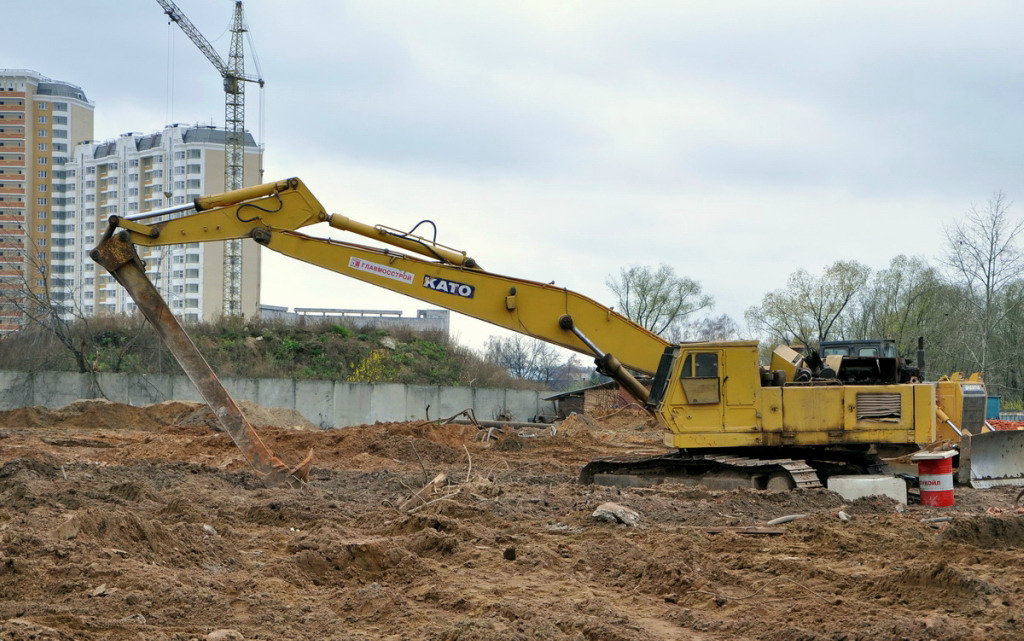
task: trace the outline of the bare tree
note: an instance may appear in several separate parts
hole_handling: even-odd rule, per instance
[[[621,268],[617,277],[609,276],[605,283],[617,297],[617,307],[626,317],[656,334],[663,335],[694,313],[712,306],[713,298],[702,291],[702,287],[697,281],[678,275],[670,265],[662,264],[656,269],[646,266],[632,265]]]
[[[740,327],[728,314],[722,314],[718,316],[706,316],[691,322],[680,323],[670,337],[671,342],[700,341],[710,342],[736,340],[740,337]]]
[[[87,339],[76,324],[77,317],[69,301],[58,300],[53,291],[53,280],[43,254],[37,252],[30,246],[17,252],[23,261],[15,275],[6,276],[0,288],[0,306],[16,312],[21,316],[26,327],[41,329],[59,342],[73,359],[79,372],[88,372],[92,370],[87,357]],[[30,240],[25,238],[21,241],[26,243]],[[9,236],[7,240],[14,240]]]
[[[948,301],[949,292],[936,270],[922,258],[899,255],[891,260],[888,267],[875,273],[865,291],[861,294],[857,317],[847,326],[850,338],[889,338],[895,340],[902,354],[911,354],[915,348],[917,336],[925,335],[933,347],[938,347],[942,338],[938,334],[945,333],[945,320],[950,312]]]
[[[748,308],[745,316],[751,328],[765,334],[772,341],[814,344],[842,334],[842,324],[860,294],[866,287],[870,274],[870,269],[857,261],[838,261],[827,267],[822,276],[816,278],[803,269],[790,274],[786,288],[765,294],[760,306]]]
[[[963,219],[946,228],[947,249],[944,261],[951,273],[953,279],[963,285],[966,302],[973,312],[963,319],[971,335],[965,336],[967,348],[972,352],[974,364],[983,374],[992,362],[992,342],[997,329],[1008,313],[1015,311],[1023,300],[1019,288],[1007,289],[1024,274],[1024,254],[1018,246],[1018,239],[1024,230],[1024,220],[1012,220],[1007,212],[1011,205],[1003,192],[995,192],[982,210],[971,205]],[[1008,292],[1019,294],[1008,298],[1002,295]]]
[[[489,361],[499,365],[508,371],[513,377],[548,384],[552,381],[555,370],[559,364],[558,354],[552,346],[539,340],[519,335],[507,337],[491,336],[488,340],[485,357]]]

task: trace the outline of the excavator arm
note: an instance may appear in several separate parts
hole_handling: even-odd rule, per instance
[[[472,257],[428,239],[380,225],[370,226],[337,214],[329,214],[298,178],[290,179],[197,199],[189,208],[196,213],[150,223],[142,221],[176,213],[174,209],[126,218],[112,216],[101,248],[119,228],[128,234],[124,241],[136,246],[156,246],[247,238],[284,255],[585,354],[596,355],[586,339],[606,353],[614,353],[623,365],[639,372],[654,373],[668,342],[594,300],[561,287],[483,271]],[[377,248],[302,234],[297,229],[319,223],[371,238],[405,251],[423,255],[423,259],[388,248]],[[565,328],[567,314],[574,321]],[[581,339],[572,329],[585,333]]]
[[[281,254],[594,357],[600,371],[616,380],[643,403],[649,398],[647,390],[626,369],[655,373],[668,342],[592,299],[564,288],[486,272],[468,255],[430,239],[381,225],[368,225],[327,211],[299,179],[293,178],[200,198],[187,205],[127,217],[111,216],[106,232],[90,255],[122,284],[167,345],[247,459],[267,485],[304,482],[311,458],[292,468],[283,463],[262,443],[147,277],[136,248],[248,238]],[[321,223],[384,243],[391,247],[379,248],[303,234],[296,230]]]

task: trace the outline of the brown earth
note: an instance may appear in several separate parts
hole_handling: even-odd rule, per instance
[[[407,423],[378,424],[325,432],[266,427],[303,424],[285,411],[248,407],[254,417],[263,410],[261,434],[283,459],[296,461],[313,448],[315,465],[308,488],[264,490],[224,433],[213,433],[195,404],[167,403],[142,409],[88,400],[57,410],[32,408],[0,413],[0,640],[201,639],[215,629],[233,628],[249,639],[495,641],[546,639],[573,641],[654,640],[1016,640],[1022,638],[1024,518],[1014,510],[1015,490],[957,490],[956,507],[937,511],[874,498],[847,504],[825,489],[777,493],[750,490],[716,491],[678,485],[622,490],[574,483],[582,463],[596,456],[659,448],[660,433],[630,409],[602,419],[575,415],[553,436],[518,437],[468,426]],[[747,526],[797,512],[808,517],[778,526],[778,537],[706,532],[710,526]],[[612,500],[641,514],[637,528],[597,521],[590,516],[597,505]],[[422,500],[411,500],[414,491],[443,471],[449,480]],[[936,515],[953,517],[949,522],[921,522]]]

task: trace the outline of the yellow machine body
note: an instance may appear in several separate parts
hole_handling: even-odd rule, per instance
[[[762,376],[756,341],[672,344],[605,306],[565,288],[487,272],[469,255],[428,239],[381,225],[370,225],[328,212],[298,178],[290,179],[196,199],[193,212],[182,214],[180,208],[122,218],[114,215],[93,257],[120,256],[115,265],[141,262],[134,248],[249,238],[267,248],[302,261],[597,358],[598,368],[623,383],[665,428],[665,445],[686,450],[788,446],[801,447],[882,444],[907,445],[929,443],[950,430],[936,427],[937,400],[955,418],[966,414],[964,395],[981,381],[954,379],[938,384],[849,385],[831,381],[793,382],[803,361],[801,353],[788,348],[773,355],[772,369],[785,371],[785,377]],[[389,245],[381,248],[302,234],[297,229],[320,223]],[[625,369],[656,375],[650,394]],[[138,291],[128,291],[138,301]]]
[[[789,383],[779,386],[762,386],[758,357],[758,343],[753,341],[683,344],[674,358],[676,364],[671,381],[666,387],[656,413],[666,430],[665,444],[676,448],[704,448],[770,446],[815,446],[865,444],[911,444],[931,442],[935,437],[935,387],[927,384],[871,385],[849,385],[822,383]]]

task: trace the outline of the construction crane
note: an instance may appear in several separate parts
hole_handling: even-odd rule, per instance
[[[176,23],[222,75],[225,97],[225,191],[238,190],[244,186],[245,82],[252,82],[264,87],[264,81],[261,77],[245,74],[243,36],[247,29],[241,0],[236,0],[231,29],[231,42],[227,63],[223,60],[211,44],[171,0],[157,0],[170,20]],[[225,240],[224,257],[223,314],[227,316],[241,316],[241,290],[242,244],[240,239]]]

